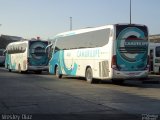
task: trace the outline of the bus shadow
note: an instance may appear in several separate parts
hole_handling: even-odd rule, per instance
[[[107,84],[114,85],[125,87],[129,87],[142,88],[160,88],[160,81],[158,80],[154,80],[150,79],[150,80],[143,81],[135,80],[137,81],[131,80],[126,80],[122,83],[117,84],[119,83],[113,83],[111,80],[107,81],[101,81],[100,84],[104,84],[105,86],[105,84],[109,85]]]
[[[122,83],[115,83],[111,81],[113,80],[98,80],[94,79],[98,82],[92,84],[99,85],[113,85],[120,86],[129,87],[144,88],[160,88],[160,80],[154,80],[153,78],[149,78],[151,79],[140,81],[141,80],[126,80]],[[63,76],[63,79],[69,80],[69,79],[73,80],[86,82],[85,78],[83,77],[67,76]]]
[[[81,81],[86,81],[84,77],[80,77],[72,76],[63,76],[62,79],[68,79]]]
[[[21,75],[51,75],[46,71],[42,71],[42,73],[37,73],[33,71],[29,71],[20,73],[21,72],[16,71],[12,71],[9,73],[13,73]]]

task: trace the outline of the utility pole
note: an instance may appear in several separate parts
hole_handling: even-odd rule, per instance
[[[132,5],[131,0],[130,1],[130,25],[132,21],[131,22],[132,16]]]
[[[70,31],[72,31],[72,17],[70,17]]]

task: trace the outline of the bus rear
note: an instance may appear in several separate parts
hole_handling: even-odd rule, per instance
[[[115,30],[116,28],[114,47],[115,49],[112,58],[112,68],[113,72],[112,77],[114,79],[118,78],[122,79],[141,78],[147,78],[149,69],[149,65],[148,58],[149,60],[148,51],[148,30],[146,26],[142,25],[136,25],[132,24],[126,25],[117,25],[119,24],[115,25]]]
[[[40,41],[29,41],[29,52],[27,53],[29,53],[28,57],[29,55],[28,60],[28,68],[29,70],[33,70],[40,73],[43,71],[41,70],[48,70],[48,55],[45,51],[46,46],[47,48],[48,42],[46,41],[42,41],[38,40]]]

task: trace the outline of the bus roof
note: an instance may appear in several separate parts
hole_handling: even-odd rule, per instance
[[[40,40],[30,39],[32,40],[23,39],[22,40],[9,43],[6,47],[6,48],[11,45],[16,44],[27,43],[31,41],[40,41],[47,42],[49,41]]]
[[[64,37],[67,36],[71,36],[72,35],[84,33],[94,31],[102,29],[105,29],[109,27],[108,25],[106,26],[96,27],[92,28],[92,27],[80,29],[66,32],[61,33],[56,35],[54,38]]]
[[[125,25],[140,26],[144,26],[146,25],[138,24],[133,24],[122,23],[118,24],[114,24],[108,25],[97,27],[95,27],[91,28],[93,27],[89,27],[81,29],[71,31],[65,32],[58,34],[52,38],[54,39],[67,36],[70,36],[83,33],[94,31],[108,28],[113,28],[118,25]]]

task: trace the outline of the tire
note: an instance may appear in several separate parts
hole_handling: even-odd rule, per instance
[[[89,66],[86,70],[85,74],[85,78],[87,82],[92,84],[93,83],[94,83],[92,70]]]
[[[20,63],[18,66],[18,72],[21,73],[22,73]]]
[[[124,83],[124,80],[118,80],[112,79],[112,82],[115,84],[120,85]]]
[[[57,65],[55,69],[55,74],[57,78],[62,78],[62,74],[59,74],[59,69]]]
[[[41,74],[42,72],[42,70],[39,70],[34,72],[37,74]]]
[[[10,70],[9,64],[7,64],[7,68],[9,72],[11,72],[11,68]]]

